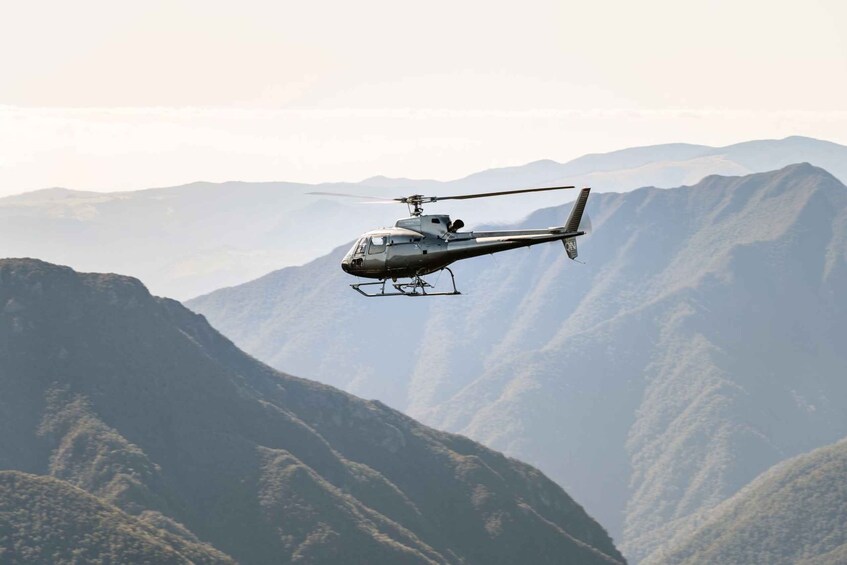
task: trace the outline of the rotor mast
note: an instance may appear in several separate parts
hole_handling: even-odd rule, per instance
[[[410,215],[414,217],[418,217],[422,215],[423,211],[423,203],[435,202],[438,197],[427,197],[420,195],[411,195],[413,196],[406,197],[400,200],[406,203],[409,210]]]

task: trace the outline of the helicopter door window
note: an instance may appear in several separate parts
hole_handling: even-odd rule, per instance
[[[381,253],[385,251],[387,238],[384,236],[375,236],[370,239],[370,244],[368,252],[370,254],[374,254]]]

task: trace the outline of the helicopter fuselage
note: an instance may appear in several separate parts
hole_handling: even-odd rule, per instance
[[[584,234],[579,231],[568,231],[566,227],[556,227],[544,229],[474,232],[460,232],[461,221],[451,222],[448,215],[419,215],[398,220],[394,227],[375,230],[365,233],[358,239],[342,261],[342,269],[349,274],[361,277],[383,280],[423,276],[440,270],[458,260],[554,241],[562,240]]]

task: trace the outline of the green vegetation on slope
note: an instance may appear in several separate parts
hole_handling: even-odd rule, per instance
[[[38,476],[12,471],[0,471],[0,563],[15,564],[51,563],[55,565],[86,563],[94,565],[116,563],[153,564],[189,564],[234,563],[228,557],[207,545],[192,542],[154,527],[65,482],[50,477]]]
[[[836,444],[818,449],[777,465],[727,501],[707,513],[701,526],[678,536],[668,548],[653,555],[644,565],[711,565],[753,563],[766,563],[770,565],[841,565],[847,561],[847,451],[847,439]]]

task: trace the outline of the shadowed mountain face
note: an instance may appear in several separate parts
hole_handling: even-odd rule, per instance
[[[200,539],[242,563],[302,562],[307,563],[614,563],[623,561],[607,535],[563,490],[534,469],[461,437],[434,431],[377,402],[367,402],[323,385],[280,374],[242,353],[198,316],[174,301],[152,297],[136,279],[114,275],[82,274],[33,259],[0,259],[0,468],[50,476],[74,485],[131,515],[134,529],[139,521],[198,545]],[[89,500],[90,510],[80,509],[87,523],[98,520],[96,504]],[[13,537],[29,525],[14,502],[10,505],[21,518]],[[32,551],[52,551],[50,545]]]
[[[249,352],[277,367],[286,367],[365,396],[378,398],[431,424],[462,433],[539,466],[568,490],[620,540],[629,559],[641,559],[776,462],[847,436],[847,412],[839,399],[847,398],[847,355],[843,346],[847,318],[847,188],[824,170],[803,163],[774,172],[738,177],[709,177],[692,187],[594,195],[588,205],[595,232],[579,242],[584,265],[568,261],[560,244],[544,246],[459,263],[454,270],[463,296],[428,300],[366,299],[351,291],[338,265],[343,249],[300,268],[284,269],[239,287],[224,289],[187,303]],[[520,225],[537,227],[562,224],[567,206],[539,211]]]
[[[648,561],[653,565],[691,565],[725,563],[766,563],[774,565],[839,565],[847,563],[847,496],[847,439],[834,445],[821,448],[778,465],[758,478],[736,495],[704,515],[702,525],[692,531],[681,532],[663,551]]]
[[[32,256],[84,270],[127,273],[142,278],[154,292],[183,299],[249,280],[283,266],[301,264],[370,229],[384,225],[405,214],[405,207],[362,205],[351,199],[309,196],[311,190],[394,197],[417,193],[441,195],[565,184],[595,187],[595,192],[629,190],[645,186],[670,187],[696,183],[709,174],[737,175],[776,169],[802,160],[827,169],[843,181],[847,181],[847,147],[810,138],[793,137],[781,140],[748,142],[721,148],[683,144],[660,145],[585,156],[566,163],[539,161],[521,166],[488,170],[449,182],[376,177],[357,183],[310,185],[291,183],[197,183],[176,187],[104,194],[58,189],[49,189],[0,199],[0,257]],[[470,228],[481,222],[515,222],[537,209],[560,204],[570,198],[562,193],[522,196],[434,204],[430,210],[463,218]]]
[[[81,563],[133,563],[188,564],[235,563],[231,559],[207,545],[190,540],[156,527],[140,519],[130,516],[98,498],[61,480],[12,471],[1,471],[0,476],[0,562],[7,564],[50,563],[58,565]]]

